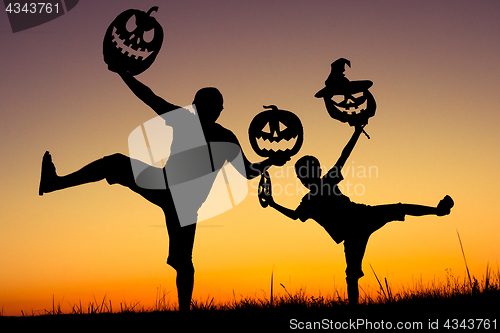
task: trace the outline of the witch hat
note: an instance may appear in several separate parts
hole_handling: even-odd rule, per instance
[[[345,72],[345,63],[351,68],[350,61],[344,58],[339,58],[331,64],[331,71],[328,77],[325,82],[325,87],[316,93],[314,97],[321,98],[326,97],[330,97],[334,95],[345,95],[350,94],[350,95],[364,91],[368,89],[372,86],[373,82],[368,80],[352,81],[345,77],[344,70]]]

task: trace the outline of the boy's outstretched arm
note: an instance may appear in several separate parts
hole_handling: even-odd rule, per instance
[[[294,220],[296,220],[298,219],[298,215],[295,210],[292,210],[276,203],[273,199],[269,204],[270,207],[272,207],[284,215]]]
[[[357,125],[359,126],[355,126],[355,130],[351,138],[344,148],[341,155],[335,165],[338,169],[342,169],[342,168],[346,162],[351,153],[359,138],[359,137],[363,131],[363,129],[365,125],[361,125],[361,126]]]
[[[265,191],[263,190],[259,192],[259,199],[263,200],[266,204],[275,209],[284,215],[294,220],[298,219],[298,215],[295,210],[289,209],[275,202],[271,192],[270,190]],[[269,182],[268,186],[272,187],[271,186],[270,179]]]
[[[162,98],[158,96],[148,87],[139,81],[133,76],[127,72],[121,71],[122,72],[117,72],[133,93],[147,105],[151,107],[158,115],[174,110],[178,109],[180,107],[166,101]]]

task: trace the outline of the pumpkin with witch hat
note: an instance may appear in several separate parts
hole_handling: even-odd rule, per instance
[[[350,66],[350,61],[341,57],[331,64],[331,71],[325,83],[325,87],[316,93],[315,97],[320,98],[331,99],[334,108],[327,108],[331,117],[342,122],[346,122],[353,126],[366,124],[369,118],[374,116],[376,109],[376,104],[374,98],[369,89],[374,83],[368,80],[351,81],[344,75],[345,65]]]

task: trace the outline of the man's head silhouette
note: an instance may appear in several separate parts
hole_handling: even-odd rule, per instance
[[[215,123],[223,109],[223,97],[219,90],[213,87],[207,87],[199,90],[195,95],[193,103],[195,106],[199,116],[200,120],[203,125],[209,125]]]

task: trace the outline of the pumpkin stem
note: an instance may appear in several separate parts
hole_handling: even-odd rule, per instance
[[[148,16],[150,16],[153,11],[157,12],[159,7],[155,6],[151,8],[150,8],[148,12],[147,13]]]
[[[278,109],[277,106],[273,105],[267,106],[264,105],[263,107],[266,109],[270,108],[275,111],[279,110]]]

